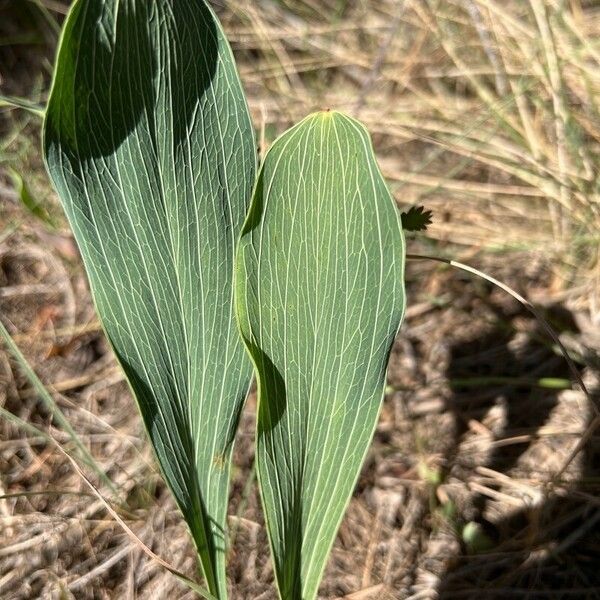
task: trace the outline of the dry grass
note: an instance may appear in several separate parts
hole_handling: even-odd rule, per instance
[[[435,215],[431,229],[408,240],[412,249],[467,259],[518,289],[543,308],[596,394],[600,347],[599,249],[600,143],[600,7],[584,0],[239,0],[215,4],[234,45],[263,150],[277,134],[312,110],[331,105],[361,118],[372,131],[378,156],[400,205],[424,203]],[[582,393],[568,388],[566,364],[529,315],[499,292],[440,266],[411,263],[408,274],[410,309],[390,365],[390,389],[370,455],[336,543],[321,592],[323,598],[373,599],[494,598],[600,598],[600,494],[598,436],[588,431],[596,412]],[[5,168],[0,177],[0,315],[74,427],[119,492],[111,498],[120,516],[144,543],[181,570],[195,577],[193,552],[183,522],[159,476],[128,390],[99,330],[76,249],[43,172],[38,148],[39,125],[24,114],[6,111],[0,115],[0,167],[14,167],[61,225],[53,231],[22,209]],[[39,429],[37,433],[0,420],[0,598],[192,598],[191,594],[128,537],[45,434],[68,448],[70,443],[7,353],[0,352],[0,407]],[[254,401],[250,398],[239,433],[230,511],[234,539],[229,560],[233,599],[274,599],[267,545],[252,474]],[[64,13],[64,1],[0,1],[0,85],[2,93],[45,99],[55,38],[52,25],[35,5],[45,6],[55,21]]]

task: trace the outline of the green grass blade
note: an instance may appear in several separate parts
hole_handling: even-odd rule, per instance
[[[48,213],[43,204],[34,197],[29,187],[20,173],[9,166],[7,173],[12,181],[16,193],[24,208],[33,216],[38,219],[51,228],[55,228],[55,223]]]
[[[27,99],[0,94],[0,108],[5,108],[22,109],[39,118],[43,118],[45,113],[45,108]]]
[[[405,311],[404,276],[405,250],[400,216],[378,168],[367,131],[356,121],[337,112],[322,112],[309,117],[278,139],[268,152],[259,175],[251,208],[241,236],[236,269],[236,306],[241,333],[257,370],[259,402],[257,433],[258,474],[280,596],[285,600],[310,600],[315,598],[326,561],[370,443],[382,402],[389,351]]]
[[[234,321],[232,281],[236,241],[249,204],[256,166],[254,138],[247,105],[228,43],[213,12],[203,0],[79,0],[72,6],[64,27],[44,127],[44,148],[47,167],[81,250],[97,310],[107,336],[130,382],[162,470],[195,539],[204,576],[211,594],[220,599],[226,597],[225,559],[226,545],[226,519],[231,451],[236,427],[251,376],[251,365],[244,353]]]
[[[49,391],[37,375],[13,339],[3,323],[0,320],[0,337],[41,400],[47,409],[53,416],[59,426],[69,435],[74,446],[77,457],[97,474],[101,481],[110,488],[113,493],[117,491],[113,484],[95,460],[87,448],[80,439],[68,420],[60,409]]]

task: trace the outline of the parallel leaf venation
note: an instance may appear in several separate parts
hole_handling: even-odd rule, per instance
[[[362,465],[380,411],[389,352],[404,313],[404,242],[399,214],[375,160],[369,136],[359,123],[339,113],[326,111],[307,118],[276,141],[261,166],[250,212],[243,231],[238,254],[237,305],[240,329],[257,371],[259,400],[257,455],[260,484],[281,597],[286,599],[315,598],[325,562]]]
[[[231,446],[251,375],[251,365],[245,356],[233,316],[233,272],[236,243],[249,204],[256,166],[254,137],[248,109],[230,49],[216,17],[203,0],[148,1],[144,0],[78,0],[71,9],[62,35],[52,91],[45,119],[44,146],[47,166],[75,234],[88,274],[92,293],[107,336],[128,377],[162,469],[198,545],[203,570],[212,593],[225,598],[225,531]]]

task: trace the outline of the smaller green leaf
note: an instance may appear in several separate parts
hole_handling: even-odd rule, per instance
[[[239,328],[256,369],[258,397],[257,434],[257,472],[280,597],[284,600],[312,600],[316,597],[325,565],[372,438],[383,399],[389,353],[404,313],[404,238],[397,208],[379,169],[368,132],[361,123],[337,111],[324,111],[308,117],[273,142],[263,161],[237,254],[236,291]]]
[[[402,226],[405,231],[419,231],[426,230],[428,226],[432,221],[432,211],[426,209],[422,206],[414,206],[401,214]]]

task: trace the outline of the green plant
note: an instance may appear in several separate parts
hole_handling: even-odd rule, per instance
[[[337,112],[323,111],[302,121],[273,144],[255,181],[257,161],[250,117],[229,46],[218,21],[204,0],[76,0],[65,23],[44,128],[44,149],[47,166],[81,249],[94,299],[107,336],[129,380],[164,475],[191,530],[208,590],[199,592],[209,598],[226,598],[226,517],[231,448],[254,364],[258,382],[258,474],[280,596],[287,600],[315,598],[328,555],[370,441],[382,401],[388,354],[404,313],[404,245],[402,228],[423,229],[431,216],[419,208],[400,216],[378,169],[366,130],[354,120]],[[21,106],[39,114],[40,108],[21,101]]]
[[[44,127],[44,152],[48,170],[72,226],[87,270],[94,300],[107,337],[128,378],[165,477],[190,528],[197,547],[204,577],[211,595],[220,598],[226,597],[226,517],[232,444],[252,372],[234,322],[232,281],[236,240],[247,211],[256,169],[256,157],[250,117],[229,46],[213,12],[202,0],[170,2],[79,0],[73,6],[64,25]]]
[[[231,448],[252,371],[233,320],[234,253],[254,184],[256,158],[250,118],[229,46],[214,14],[202,0],[163,2],[79,0],[72,8],[63,31],[44,128],[44,149],[48,170],[76,235],[105,332],[130,382],[165,477],[191,529],[210,595],[225,598],[226,516]],[[403,273],[405,256],[400,216],[376,164],[367,132],[351,118],[328,111],[309,117],[276,141],[263,162],[242,236],[237,275],[237,305],[243,338],[255,366],[259,382],[258,471],[278,584],[282,598],[315,598],[326,559],[360,470],[382,402],[387,358],[404,311]]]
[[[325,563],[373,434],[382,400],[389,353],[404,312],[404,240],[398,211],[375,162],[368,134],[356,121],[339,113],[326,111],[309,117],[278,138],[265,157],[257,181],[252,203],[241,237],[236,275],[236,299],[241,332],[254,363],[258,382],[257,458],[259,479],[278,585],[283,598],[315,598]]]

